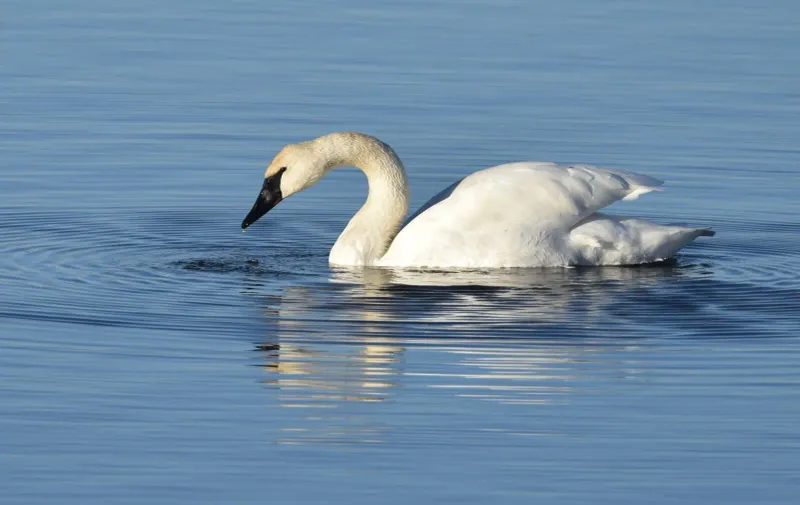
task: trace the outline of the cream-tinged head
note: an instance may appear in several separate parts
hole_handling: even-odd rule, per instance
[[[326,162],[314,146],[315,140],[301,143],[286,145],[274,158],[265,171],[264,179],[261,191],[254,205],[242,223],[242,229],[245,229],[265,214],[281,201],[291,195],[316,184],[325,174],[329,168]]]
[[[354,165],[364,169],[374,163],[394,163],[402,167],[393,150],[375,137],[353,132],[344,132],[326,135],[310,141],[286,145],[275,157],[266,169],[262,189],[254,205],[242,223],[242,229],[247,228],[284,199],[293,194],[313,186],[330,170],[340,165]]]
[[[265,171],[265,180],[280,174],[280,189],[284,198],[315,185],[331,167],[323,151],[322,153],[314,140],[300,143],[287,145],[276,155]]]

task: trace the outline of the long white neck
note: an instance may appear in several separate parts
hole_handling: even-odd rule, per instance
[[[374,137],[356,133],[337,133],[316,139],[317,146],[329,160],[327,168],[331,169],[340,166],[354,166],[362,170],[368,178],[369,192],[366,202],[350,221],[330,251],[329,262],[336,265],[363,266],[371,265],[385,254],[401,225],[408,211],[409,196],[408,185],[404,166],[392,148]]]

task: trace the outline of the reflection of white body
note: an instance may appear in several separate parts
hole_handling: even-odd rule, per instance
[[[608,308],[641,287],[652,286],[660,279],[681,275],[680,268],[656,268],[546,269],[434,272],[405,269],[369,268],[334,269],[332,283],[309,286],[286,286],[266,298],[266,320],[271,324],[264,347],[265,383],[276,391],[278,404],[294,412],[280,416],[286,422],[276,440],[286,444],[375,443],[386,440],[397,427],[383,417],[388,412],[404,411],[410,397],[435,395],[437,403],[456,396],[517,405],[557,402],[582,389],[599,368],[618,380],[637,373],[628,359],[621,359],[617,352],[637,350],[630,336],[597,336],[591,329],[604,327],[617,316]],[[350,402],[396,402],[399,407],[353,408]],[[434,388],[436,393],[421,393],[420,388]]]
[[[372,137],[355,133],[335,133],[307,142],[287,146],[276,157],[265,174],[269,178],[285,169],[279,184],[283,198],[314,184],[330,169],[344,165],[353,165],[363,170],[368,177],[369,195],[365,204],[351,220],[331,251],[329,261],[335,265],[367,265],[401,267],[472,268],[639,264],[667,259],[698,236],[713,234],[709,230],[658,225],[642,220],[599,214],[599,210],[619,200],[635,199],[641,194],[660,189],[661,181],[644,175],[587,166],[561,166],[551,163],[531,162],[502,165],[474,173],[448,188],[428,202],[401,228],[408,209],[408,185],[402,163],[389,146]]]

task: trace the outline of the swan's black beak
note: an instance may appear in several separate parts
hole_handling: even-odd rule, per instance
[[[250,211],[242,222],[241,226],[243,230],[247,228],[270,210],[282,200],[282,195],[280,185],[280,181],[285,168],[283,168],[273,175],[265,178],[261,191],[256,201]]]

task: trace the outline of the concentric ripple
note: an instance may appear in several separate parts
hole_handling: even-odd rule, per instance
[[[723,341],[725,347],[761,338],[766,346],[796,335],[800,324],[800,273],[797,250],[800,225],[788,223],[708,217],[718,236],[694,243],[675,261],[641,267],[451,271],[411,271],[376,269],[331,269],[327,263],[328,250],[351,213],[339,207],[322,214],[310,206],[272,215],[243,234],[239,229],[242,208],[165,206],[156,208],[75,208],[47,211],[19,208],[0,208],[0,319],[13,319],[16,328],[29,326],[33,335],[42,324],[112,326],[175,336],[170,345],[201,354],[219,339],[228,339],[252,350],[247,362],[255,366],[262,385],[285,414],[275,441],[282,444],[325,445],[383,444],[393,434],[369,415],[351,415],[358,405],[391,403],[408,389],[420,388],[417,398],[491,404],[499,408],[530,408],[565,404],[592,391],[597,380],[646,380],[638,363],[658,348],[688,348]],[[419,431],[408,444],[432,444],[442,433]],[[497,431],[495,437],[540,435],[519,425],[512,432]],[[733,383],[740,354],[728,363]]]
[[[688,333],[709,336],[780,332],[782,323],[797,324],[800,284],[796,252],[800,226],[793,224],[717,220],[713,225],[720,233],[712,240],[697,241],[676,263],[647,267],[625,268],[441,272],[363,271],[329,270],[326,262],[327,250],[346,217],[304,214],[287,221],[276,219],[243,234],[236,227],[241,209],[218,208],[199,212],[193,209],[169,208],[150,210],[112,209],[100,213],[72,211],[37,211],[13,208],[0,210],[2,317],[138,327],[152,327],[199,332],[251,332],[253,321],[232,315],[231,308],[263,304],[268,318],[293,325],[281,330],[282,338],[317,338],[323,333],[330,340],[363,336],[364,331],[391,336],[399,323],[413,340],[432,338],[527,338],[535,328],[546,328],[550,337],[589,330],[598,335],[611,328],[618,334],[639,334],[639,325],[685,327]],[[775,324],[755,329],[767,317]]]
[[[800,325],[800,281],[796,249],[799,227],[792,224],[717,220],[713,224],[719,235],[712,240],[697,241],[676,262],[632,268],[529,269],[497,271],[453,271],[330,270],[326,252],[348,216],[340,214],[322,216],[306,210],[287,219],[273,219],[242,234],[237,225],[242,209],[220,208],[203,210],[178,208],[43,212],[26,209],[0,210],[0,317],[24,320],[178,331],[192,338],[239,337],[251,341],[267,387],[275,390],[281,405],[311,412],[355,401],[383,401],[391,399],[401,384],[422,383],[436,393],[515,405],[557,402],[572,391],[584,365],[593,373],[593,356],[647,348],[664,339],[734,339],[794,335]],[[334,416],[323,416],[316,427],[281,438],[286,443],[345,443],[381,441],[381,429]],[[423,364],[437,355],[435,366]]]
[[[3,284],[1,316],[6,317],[118,326],[165,328],[198,332],[212,332],[224,326],[225,330],[239,331],[224,307],[240,306],[241,289],[247,277],[268,277],[272,279],[290,279],[310,271],[302,255],[293,255],[276,247],[271,258],[265,258],[259,245],[264,239],[251,232],[246,241],[236,226],[235,212],[229,212],[231,219],[227,222],[225,211],[210,213],[207,221],[193,212],[172,209],[144,212],[121,209],[99,213],[57,212],[36,212],[7,209],[0,213],[0,233],[2,261],[0,280]],[[297,237],[298,230],[284,230]]]

